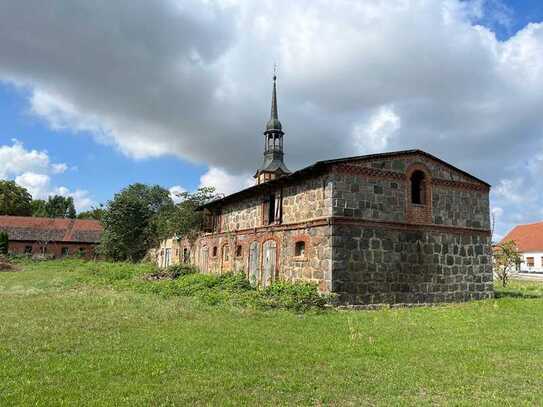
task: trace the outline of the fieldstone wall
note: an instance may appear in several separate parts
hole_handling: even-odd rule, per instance
[[[198,268],[203,268],[202,248],[207,247],[209,255],[207,272],[220,274],[232,271],[241,272],[248,274],[249,262],[249,247],[255,240],[259,245],[259,260],[260,270],[262,270],[263,258],[263,244],[272,238],[277,244],[277,254],[276,261],[277,267],[275,280],[298,281],[307,281],[316,283],[322,292],[329,292],[331,288],[332,275],[331,270],[332,259],[331,226],[327,225],[321,226],[277,229],[277,225],[252,232],[230,233],[215,234],[203,236],[196,241],[191,259]],[[295,256],[295,244],[299,241],[305,241],[305,251],[303,256]],[[236,256],[236,248],[241,245],[241,256]],[[225,246],[228,246],[228,259],[224,255]],[[214,247],[217,255],[213,256]]]
[[[489,195],[487,187],[472,180],[467,183],[467,177],[439,163],[421,159],[417,160],[413,158],[359,163],[358,166],[368,167],[375,166],[380,170],[389,171],[379,178],[379,171],[372,176],[359,173],[350,173],[348,169],[339,167],[330,175],[333,184],[332,197],[333,215],[345,217],[379,221],[424,223],[482,229],[490,229],[489,208]],[[410,201],[409,183],[406,178],[405,171],[411,165],[422,165],[430,171],[431,182],[428,188],[429,202],[425,205],[412,205]]]
[[[463,234],[424,230],[399,230],[353,225],[335,225],[333,229],[332,248],[332,291],[339,294],[341,302],[352,304],[407,304],[463,301],[488,298],[493,297],[493,278],[489,237],[482,234]]]
[[[355,175],[346,173],[334,172],[332,178],[333,185],[332,206],[333,216],[340,216],[376,220],[402,222],[406,221],[406,193],[405,182],[402,180],[392,180],[371,178],[361,175]]]
[[[466,189],[450,188],[438,186],[433,186],[432,191],[432,219],[434,224],[457,226],[471,228],[490,229],[490,216],[489,195],[487,191],[471,190]]]
[[[326,217],[332,215],[332,196],[333,182],[328,176],[317,176],[308,179],[302,180],[298,183],[283,188],[283,223],[291,223],[311,220],[312,219]]]
[[[261,226],[262,220],[262,208],[263,196],[258,195],[248,198],[240,199],[239,201],[227,204],[222,207],[221,220],[221,231],[233,231],[253,228]]]
[[[292,223],[330,216],[332,212],[331,202],[332,198],[332,182],[325,176],[316,176],[308,179],[302,179],[299,183],[289,186],[278,187],[270,189],[269,193],[282,194],[283,198],[282,224]],[[263,226],[263,202],[270,194],[258,194],[252,197],[243,198],[236,202],[228,203],[222,207],[221,222],[221,231],[234,232],[238,230],[250,229]]]

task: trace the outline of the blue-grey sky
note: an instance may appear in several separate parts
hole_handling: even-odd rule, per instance
[[[167,0],[152,2],[144,0],[95,1],[73,0],[19,0],[0,2],[0,178],[15,179],[39,199],[55,193],[73,196],[80,211],[109,200],[116,191],[133,182],[156,183],[175,190],[192,190],[203,184],[215,186],[224,193],[245,186],[262,158],[262,130],[269,114],[273,64],[279,64],[279,113],[285,129],[286,164],[293,170],[320,159],[408,148],[422,148],[490,182],[498,237],[516,223],[543,220],[543,182],[540,175],[543,169],[543,2],[534,0],[334,0]]]

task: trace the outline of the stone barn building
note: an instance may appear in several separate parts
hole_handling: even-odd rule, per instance
[[[222,273],[228,271],[243,271],[254,284],[265,286],[276,280],[309,281],[316,283],[322,292],[336,292],[341,302],[349,304],[404,304],[446,302],[488,298],[493,296],[489,210],[489,184],[424,151],[410,150],[321,161],[291,173],[283,162],[283,130],[277,114],[276,84],[274,77],[271,118],[266,127],[264,161],[255,174],[256,185],[204,205],[205,223],[202,236],[192,245],[180,242],[178,252],[190,253],[190,260],[206,273]]]
[[[51,258],[57,258],[73,256],[91,259],[96,256],[95,247],[99,244],[103,228],[99,221],[93,220],[9,216],[0,216],[0,231],[7,232],[9,241],[9,252],[14,255],[43,256]]]

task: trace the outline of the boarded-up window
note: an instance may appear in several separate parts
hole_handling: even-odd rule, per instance
[[[282,191],[280,190],[275,193],[270,194],[264,202],[263,207],[264,220],[264,224],[282,223]]]

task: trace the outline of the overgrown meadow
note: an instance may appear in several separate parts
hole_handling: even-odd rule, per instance
[[[185,267],[159,271],[153,265],[72,260],[32,262],[27,260],[17,263],[18,271],[0,272],[0,405],[310,405],[539,405],[543,397],[543,337],[541,330],[543,315],[543,283],[513,281],[509,288],[497,290],[497,299],[431,307],[366,311],[344,310],[326,306],[331,298],[319,296],[312,285],[278,285],[266,290],[255,290],[239,275],[200,275]]]

